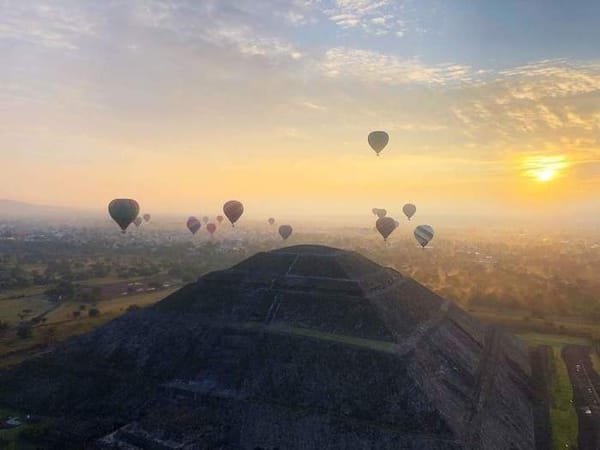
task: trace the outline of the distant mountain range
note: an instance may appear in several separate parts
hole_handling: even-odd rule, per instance
[[[9,199],[0,199],[0,218],[6,218],[30,216],[56,216],[76,212],[80,213],[84,212],[89,214],[91,211],[81,209],[57,206],[33,204]]]

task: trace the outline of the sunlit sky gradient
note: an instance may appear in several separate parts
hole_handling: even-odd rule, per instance
[[[242,199],[249,214],[354,213],[411,202],[431,211],[488,214],[548,214],[565,207],[600,221],[600,11],[599,1],[506,0],[502,1],[367,0],[31,1],[0,1],[0,197],[56,205],[102,208],[114,197],[138,198],[144,210],[170,212],[217,211],[225,199]],[[379,158],[367,147],[367,133],[375,128],[389,131],[391,141]]]

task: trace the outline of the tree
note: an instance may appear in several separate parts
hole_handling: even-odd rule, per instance
[[[6,334],[9,329],[9,325],[8,322],[0,320],[0,336],[2,336]]]
[[[96,317],[100,315],[100,313],[99,309],[95,308],[91,308],[88,312],[89,317]]]
[[[20,322],[18,326],[17,327],[17,336],[22,339],[26,339],[31,338],[32,334],[32,327],[30,323],[28,322]]]
[[[46,295],[48,296],[51,301],[60,301],[71,300],[75,295],[76,289],[74,285],[70,281],[66,280],[61,280],[55,287],[46,291]]]
[[[45,345],[49,345],[55,342],[56,340],[56,328],[52,327],[48,327],[44,332],[43,337],[43,341]]]

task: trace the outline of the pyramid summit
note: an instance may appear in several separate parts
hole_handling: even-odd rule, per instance
[[[69,426],[57,427],[56,441],[69,440],[101,448],[140,448],[307,449],[311,448],[496,449],[535,449],[530,363],[526,346],[509,334],[484,325],[447,300],[392,269],[380,266],[357,253],[323,246],[295,246],[257,254],[227,270],[210,273],[149,308],[128,313],[93,332],[67,342],[54,351],[0,374],[0,402],[37,413],[61,417]]]

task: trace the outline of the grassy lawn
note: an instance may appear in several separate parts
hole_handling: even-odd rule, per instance
[[[470,309],[469,311],[479,319],[505,328],[517,334],[534,332],[540,335],[584,336],[592,338],[600,338],[600,324],[595,322],[576,317],[548,317],[543,319],[530,317],[528,318],[520,314],[514,314],[497,311],[479,309],[477,310]]]
[[[97,308],[104,314],[118,314],[126,311],[127,307],[134,304],[141,307],[153,304],[176,291],[179,287],[167,289],[133,295],[122,296],[109,300],[104,300],[97,303]],[[64,302],[55,310],[50,313],[47,317],[47,323],[51,324],[55,322],[62,322],[70,320],[82,320],[88,315],[88,311],[92,306],[85,303],[86,310],[81,311],[81,319],[73,319],[73,311],[77,311],[82,303],[78,302]]]
[[[42,286],[32,286],[26,288],[7,290],[0,293],[0,301],[5,299],[9,299],[16,296],[25,296],[42,295],[48,287]]]
[[[554,358],[555,373],[551,391],[553,407],[551,408],[550,413],[552,428],[552,439],[555,450],[568,448],[572,448],[577,444],[578,432],[578,418],[574,407],[571,401],[573,397],[573,392],[566,365],[561,355],[561,351],[564,345],[571,344],[589,345],[592,343],[588,339],[570,336],[534,333],[526,333],[518,335],[532,346],[547,345],[552,347]]]
[[[552,424],[552,430],[553,444],[555,449],[573,448],[577,443],[578,431],[578,419],[575,410],[571,401],[573,397],[572,386],[568,374],[566,366],[561,356],[561,347],[553,347],[555,365],[556,369],[555,378],[552,388],[553,407],[550,412]]]
[[[54,303],[50,302],[42,295],[35,295],[16,299],[0,299],[0,320],[9,322],[10,323],[16,323],[20,321],[18,314],[24,309],[29,309],[33,312],[26,317],[30,318],[40,314],[54,306]]]
[[[531,346],[536,346],[545,345],[563,348],[561,347],[568,344],[581,345],[591,345],[591,341],[589,339],[580,337],[562,335],[544,334],[532,332],[530,333],[522,333],[517,335],[524,340]]]
[[[35,355],[45,351],[45,344],[59,342],[91,331],[124,313],[130,305],[134,304],[142,307],[151,305],[162,299],[179,288],[173,288],[141,294],[125,296],[114,299],[99,302],[97,307],[100,311],[100,315],[96,317],[89,317],[87,311],[91,305],[87,305],[80,318],[73,318],[72,312],[79,309],[80,303],[72,302],[64,303],[48,315],[48,321],[44,324],[33,328],[33,338],[23,340],[14,336],[0,340],[0,367],[6,367],[15,365]],[[9,352],[15,353],[8,356],[3,356]]]
[[[128,283],[148,279],[148,277],[144,276],[128,278],[121,278],[116,275],[110,275],[107,277],[90,279],[78,282],[79,285],[87,287],[99,286],[111,284],[124,283]]]

